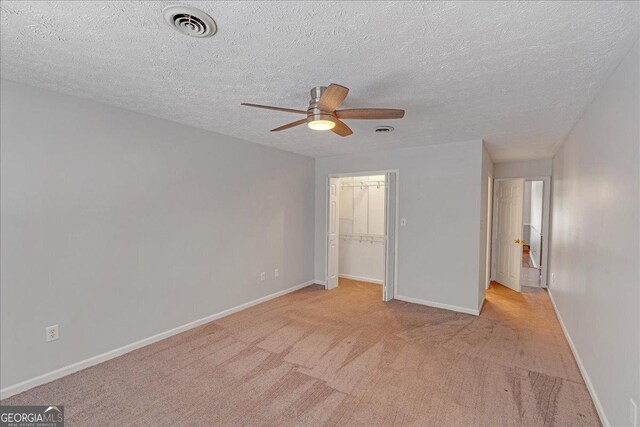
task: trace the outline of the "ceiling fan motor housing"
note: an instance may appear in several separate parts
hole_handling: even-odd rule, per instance
[[[313,88],[312,88],[310,92],[311,98],[307,112],[307,120],[308,122],[320,120],[327,120],[332,121],[335,119],[335,115],[331,112],[322,111],[318,106],[319,99],[327,88],[328,87],[322,86],[318,86]]]

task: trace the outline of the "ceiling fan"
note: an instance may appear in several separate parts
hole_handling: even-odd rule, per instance
[[[304,119],[289,123],[271,130],[273,133],[307,123],[308,127],[314,130],[331,130],[340,136],[345,137],[350,135],[354,132],[340,119],[399,119],[404,117],[404,110],[398,109],[366,108],[337,110],[347,96],[349,88],[333,83],[327,87],[321,86],[310,89],[311,98],[307,111],[271,106],[248,103],[242,103],[241,105],[260,108],[307,115]]]

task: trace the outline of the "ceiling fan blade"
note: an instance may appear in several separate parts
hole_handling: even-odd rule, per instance
[[[349,136],[349,135],[353,134],[353,131],[343,122],[337,119],[335,119],[335,127],[331,129],[333,132],[343,137]]]
[[[332,112],[336,110],[342,103],[346,97],[349,91],[349,89],[343,86],[333,83],[332,82],[322,94],[318,102],[318,106],[320,110],[327,112]]]
[[[272,110],[286,112],[303,114],[307,115],[307,111],[294,109],[279,107],[263,105],[248,103],[241,103],[241,105],[259,108]]]
[[[401,109],[366,108],[359,109],[345,109],[336,111],[336,116],[341,119],[399,119],[404,117],[405,111]]]
[[[277,128],[271,130],[271,132],[275,132],[280,131],[287,129],[303,124],[307,122],[307,120],[306,118],[290,123],[286,124]]]

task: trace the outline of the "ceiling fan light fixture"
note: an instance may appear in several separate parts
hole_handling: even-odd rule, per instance
[[[308,112],[307,123],[308,127],[313,130],[324,131],[333,129],[336,125],[333,115],[320,111],[314,105],[309,108]]]
[[[240,103],[246,106],[305,115],[305,118],[271,129],[271,132],[278,132],[305,124],[312,130],[323,131],[329,130],[341,137],[347,137],[354,133],[341,119],[401,119],[404,115],[404,110],[397,109],[375,108],[338,109],[345,99],[349,91],[347,87],[333,83],[328,86],[318,86],[311,89],[310,94],[311,98],[307,110],[303,110],[248,103]],[[393,129],[389,127],[387,131]]]
[[[333,129],[335,126],[335,122],[330,120],[327,120],[321,119],[319,120],[315,120],[308,122],[308,127],[313,130],[324,131]]]

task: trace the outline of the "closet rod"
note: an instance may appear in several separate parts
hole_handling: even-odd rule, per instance
[[[360,188],[376,186],[377,188],[384,187],[385,185],[384,181],[375,181],[373,182],[352,183],[343,183],[341,184],[342,188],[347,187],[360,187]]]
[[[376,240],[372,238],[363,238],[361,239],[353,237],[340,237],[341,240],[351,240],[361,242],[359,243],[367,242],[371,244],[373,244],[375,242],[383,243],[387,240],[383,239],[379,240]]]

